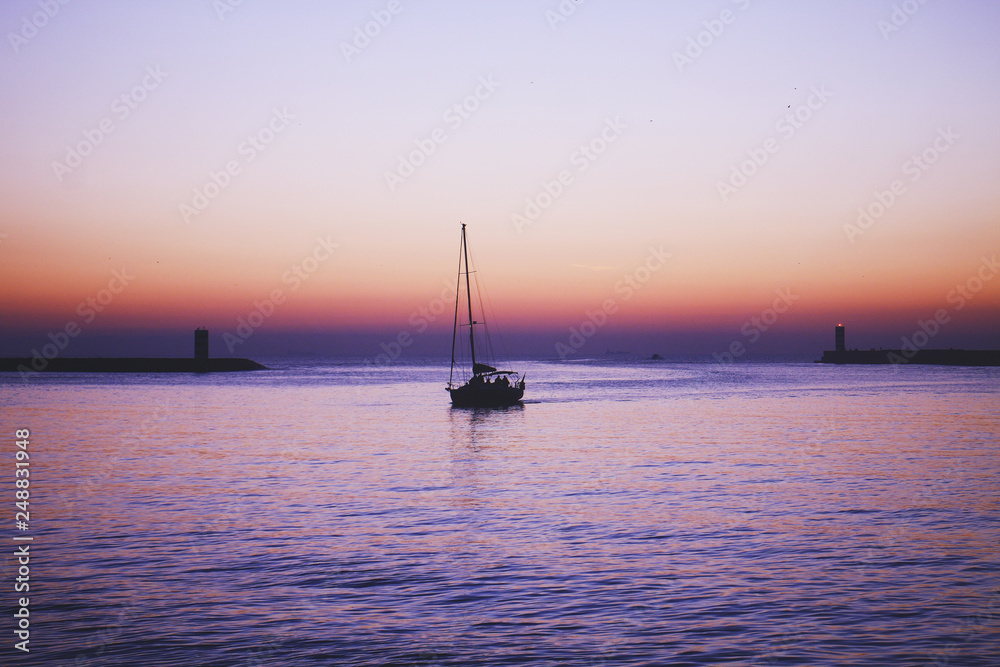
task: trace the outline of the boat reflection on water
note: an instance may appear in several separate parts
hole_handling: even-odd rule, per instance
[[[447,387],[454,407],[478,407],[483,408],[513,406],[520,403],[525,389],[525,377],[518,372],[507,370],[498,370],[496,367],[476,361],[475,326],[483,326],[486,336],[487,350],[491,349],[484,315],[481,322],[473,319],[466,226],[463,222],[462,228],[459,263],[459,282],[465,276],[468,323],[459,324],[459,309],[461,298],[461,290],[456,295],[456,302],[452,349],[451,372]],[[471,377],[463,383],[456,380],[456,353],[464,337],[458,337],[459,327],[469,327],[469,353],[471,360]],[[480,297],[479,312],[483,312],[481,295]]]

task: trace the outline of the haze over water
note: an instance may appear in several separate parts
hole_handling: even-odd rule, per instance
[[[700,364],[657,362],[514,363],[529,379],[525,406],[503,410],[456,410],[448,406],[447,367],[437,363],[384,367],[262,358],[276,371],[200,376],[43,375],[26,384],[12,374],[0,378],[3,429],[32,428],[33,575],[32,652],[16,664],[159,665],[996,665],[999,659],[1000,417],[997,370],[923,367],[830,367],[811,364]],[[13,559],[5,557],[3,577],[9,579]]]

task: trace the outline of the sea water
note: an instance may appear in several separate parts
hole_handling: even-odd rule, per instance
[[[433,362],[379,367],[324,360],[272,359],[263,373],[201,375],[40,375],[27,381],[9,373],[0,377],[3,435],[0,479],[8,514],[0,563],[5,620],[0,621],[0,664],[15,665],[998,665],[1000,656],[1000,369],[886,366],[831,367],[809,363],[524,362],[513,365],[528,374],[524,405],[501,410],[451,409],[445,389],[448,366]],[[30,528],[14,529],[15,430],[30,429]],[[30,593],[13,592],[18,570],[15,536],[30,537]],[[14,649],[20,596],[30,597],[30,654]]]

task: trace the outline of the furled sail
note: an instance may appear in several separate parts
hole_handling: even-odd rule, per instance
[[[476,375],[491,373],[496,372],[497,369],[491,366],[484,364],[479,363],[475,363],[473,367],[473,374]]]

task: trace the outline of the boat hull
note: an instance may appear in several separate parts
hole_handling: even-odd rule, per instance
[[[449,390],[453,407],[505,407],[520,403],[524,392],[523,382],[512,386],[505,386],[497,384],[482,384],[477,386],[468,384]]]

